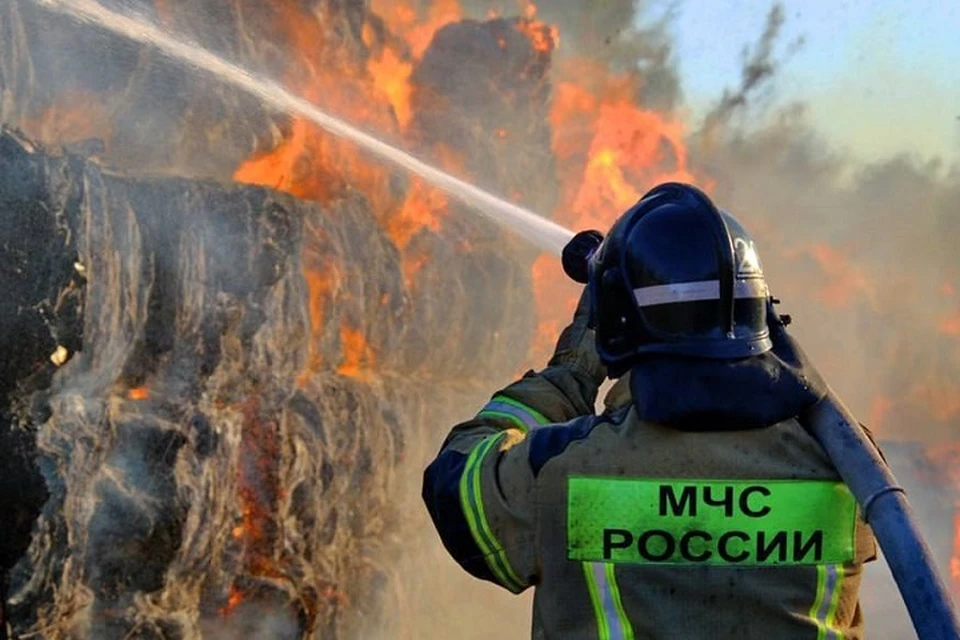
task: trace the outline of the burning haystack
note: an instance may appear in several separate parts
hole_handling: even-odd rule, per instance
[[[74,140],[55,127],[74,122],[38,83],[20,86],[15,79],[57,75],[81,86],[91,78],[55,71],[36,38],[57,21],[23,1],[1,5],[9,38],[0,54],[7,120],[32,129],[21,113],[41,114],[34,133],[55,129],[67,152],[51,151],[8,129],[0,140],[3,216],[10,233],[5,259],[24,283],[12,298],[6,354],[24,353],[10,373],[8,426],[25,445],[13,474],[34,492],[23,496],[22,521],[6,569],[30,546],[11,572],[8,617],[16,631],[52,637],[340,637],[389,619],[397,581],[391,566],[413,524],[399,516],[416,495],[396,487],[415,486],[415,474],[400,462],[433,443],[436,425],[458,419],[460,402],[481,402],[486,388],[518,370],[534,327],[528,266],[504,249],[513,242],[489,224],[458,216],[441,228],[433,219],[450,206],[435,193],[302,124],[259,112],[226,89],[205,92],[158,59],[130,61],[131,51],[113,40],[104,63],[116,87],[137,88],[145,103],[131,105],[97,84],[81,91],[104,91],[91,110],[108,109],[112,124],[99,143],[86,140],[103,121],[82,121],[88,105],[75,104],[80,130]],[[518,64],[510,69],[483,67],[485,108],[509,114],[510,134],[544,157],[545,57],[510,20],[451,25],[417,68],[416,117],[410,119],[422,147],[459,154],[464,170],[506,190],[533,185],[537,174],[504,171],[477,112],[458,117],[433,106],[474,100],[446,82],[452,44],[466,40],[499,52],[502,41]],[[324,45],[345,55],[373,32],[352,22],[354,10],[331,3],[313,22],[349,41]],[[148,101],[146,94],[170,97],[168,81],[199,101],[191,106]],[[103,168],[88,155],[98,155],[107,166],[136,166],[140,176],[179,171],[193,178],[141,177]],[[192,152],[200,133],[226,142],[224,154]],[[77,34],[78,58],[105,45],[104,35]],[[312,202],[257,186],[225,186],[235,171],[238,179],[280,187]],[[225,176],[221,165],[237,138],[248,144]],[[219,131],[204,110],[229,114]],[[445,131],[476,148],[469,153],[443,136]],[[157,137],[149,131],[166,124],[173,135]],[[42,516],[30,535],[34,510],[43,504]],[[233,42],[247,43],[238,25]]]
[[[441,597],[433,571],[398,573],[419,550],[424,518],[418,501],[419,473],[445,428],[482,404],[489,392],[529,366],[539,366],[577,299],[554,257],[538,254],[423,182],[376,161],[302,119],[269,111],[247,95],[178,67],[153,50],[42,10],[30,0],[0,0],[0,123],[0,211],[6,231],[1,249],[8,295],[0,304],[0,382],[3,512],[12,514],[0,540],[0,567],[7,571],[10,626],[27,637],[246,638],[371,638],[385,621],[393,636],[430,637],[402,617],[423,588],[429,604]],[[724,137],[726,119],[775,67],[769,59],[782,14],[775,9],[739,92],[727,95],[703,131],[690,132],[678,115],[679,88],[662,24],[639,31],[633,1],[603,3],[584,17],[580,2],[490,4],[481,0],[312,0],[200,2],[181,0],[101,1],[163,26],[288,87],[312,102],[471,181],[575,228],[603,228],[656,181],[689,179],[715,191],[759,231],[774,284],[780,272],[790,283],[790,307],[844,318],[810,337],[829,378],[850,364],[832,362],[837,333],[911,357],[909,371],[873,367],[866,371],[877,421],[936,401],[924,432],[946,441],[959,413],[951,376],[958,371],[953,270],[942,276],[943,308],[915,314],[871,283],[889,252],[847,256],[830,241],[856,239],[856,218],[883,209],[869,189],[894,184],[950,202],[955,189],[892,166],[851,189],[830,182],[841,169],[811,148],[802,126],[788,116],[757,134]],[[874,321],[881,312],[901,326],[927,325],[937,341],[892,343]],[[947,221],[924,229],[948,247],[957,227]],[[832,192],[847,218],[817,207]],[[937,519],[953,509],[938,496]]]

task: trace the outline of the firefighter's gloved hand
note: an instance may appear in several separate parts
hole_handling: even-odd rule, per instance
[[[579,373],[598,386],[607,378],[607,372],[600,360],[596,347],[594,330],[588,326],[590,305],[589,290],[585,288],[582,294],[575,312],[572,323],[564,329],[559,338],[553,355],[548,364],[550,366],[561,366],[569,368]]]

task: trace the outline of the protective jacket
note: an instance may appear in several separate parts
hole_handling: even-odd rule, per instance
[[[573,352],[554,358],[542,372],[532,372],[495,394],[473,419],[455,427],[424,475],[423,498],[446,548],[466,571],[517,593],[534,586],[533,639],[738,638],[857,639],[864,633],[858,595],[862,564],[876,555],[875,543],[850,494],[822,449],[797,420],[798,405],[772,355],[731,362],[663,358],[634,369],[613,396],[627,399],[596,416],[594,410],[600,379],[589,357]]]

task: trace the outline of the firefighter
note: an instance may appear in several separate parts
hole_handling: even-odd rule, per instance
[[[446,549],[467,572],[517,593],[534,586],[533,639],[734,638],[861,639],[865,630],[858,595],[863,563],[876,557],[876,546],[854,500],[825,453],[797,419],[825,393],[824,385],[775,315],[754,242],[739,223],[693,186],[668,182],[653,189],[616,222],[605,238],[595,233],[579,234],[571,244],[597,244],[584,269],[587,285],[571,325],[563,331],[549,364],[497,392],[475,418],[454,428],[424,475],[423,498]],[[618,380],[602,414],[594,415],[598,389],[607,377]]]

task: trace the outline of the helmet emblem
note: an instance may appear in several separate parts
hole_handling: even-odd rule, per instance
[[[736,277],[741,278],[763,276],[761,264],[753,242],[740,237],[734,238],[734,245],[737,267]]]

